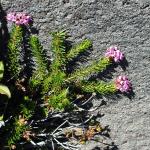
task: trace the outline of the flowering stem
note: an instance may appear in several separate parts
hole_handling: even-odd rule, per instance
[[[15,25],[10,36],[10,38],[8,44],[8,50],[9,48],[8,52],[9,68],[9,69],[11,76],[12,77],[17,78],[19,75],[21,68],[22,68],[19,62],[20,62],[20,49],[22,41],[22,37],[23,33],[22,28],[21,26],[17,26]]]
[[[107,94],[114,93],[117,91],[116,87],[114,83],[107,83],[100,81],[102,82],[94,82],[86,83],[88,82],[84,83],[84,82],[79,83],[79,85],[82,89],[84,91],[90,93],[92,92],[93,94],[95,92],[100,94],[103,95]]]
[[[100,72],[104,71],[107,67],[108,66],[112,63],[111,62],[109,58],[104,58],[106,57],[102,58],[98,61],[96,61],[89,66],[88,67],[77,70],[67,79],[68,82],[76,80],[82,80],[89,75],[91,75],[91,74]]]

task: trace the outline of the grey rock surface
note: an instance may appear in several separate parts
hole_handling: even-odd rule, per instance
[[[120,66],[116,67],[116,71],[113,75],[113,78],[121,74],[126,74],[132,82],[135,95],[133,99],[129,99],[128,97],[124,96],[116,100],[110,98],[106,100],[107,105],[101,107],[100,110],[104,115],[104,117],[100,118],[102,125],[109,125],[110,129],[111,129],[110,136],[120,150],[150,150],[150,1],[148,0],[1,0],[1,3],[4,10],[8,12],[15,11],[25,11],[34,17],[34,25],[39,31],[39,35],[45,49],[49,50],[49,31],[60,28],[66,29],[72,37],[71,39],[77,42],[85,38],[90,38],[93,42],[93,50],[90,55],[87,64],[92,60],[101,56],[109,45],[118,45],[123,52],[124,52],[129,65],[124,72]],[[83,148],[88,150],[92,149],[92,146],[87,146]],[[93,102],[97,104],[100,99]]]

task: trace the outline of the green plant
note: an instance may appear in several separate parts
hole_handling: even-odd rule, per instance
[[[36,36],[32,35],[31,37],[30,35],[29,44],[30,46],[32,51],[31,51],[33,58],[34,60],[35,58],[36,68],[33,72],[32,77],[30,79],[30,83],[29,83],[32,88],[34,88],[40,85],[45,76],[47,72],[47,62],[45,58],[43,53],[43,49],[42,45],[41,45],[39,40]]]
[[[53,107],[62,110],[70,106],[71,100],[73,100],[73,93],[71,93],[71,87],[76,88],[80,88],[82,92],[83,91],[86,92],[91,93],[95,92],[101,94],[108,94],[116,92],[116,89],[114,83],[96,82],[90,82],[85,80],[85,77],[89,76],[92,74],[100,72],[105,70],[112,62],[109,58],[101,58],[100,60],[93,62],[90,66],[80,69],[78,69],[72,73],[67,72],[68,68],[67,68],[70,61],[71,61],[80,54],[88,49],[92,46],[92,42],[91,41],[87,39],[76,45],[68,51],[66,51],[66,42],[67,36],[66,32],[62,31],[57,31],[59,32],[55,32],[51,33],[52,37],[51,47],[53,55],[53,60],[50,65],[48,69],[46,69],[46,64],[43,57],[41,55],[42,53],[41,46],[38,46],[39,42],[35,36],[32,36],[30,42],[31,47],[33,56],[38,60],[37,62],[37,66],[36,77],[34,74],[31,78],[32,84],[36,84],[33,86],[37,88],[37,83],[41,88],[41,92],[44,98],[44,103],[48,103],[48,107]]]
[[[11,112],[4,116],[4,117],[8,119],[7,123],[3,129],[3,134],[7,137],[4,141],[4,145],[8,145],[12,149],[16,148],[17,143],[21,143],[26,140],[29,143],[35,148],[42,143],[35,144],[42,139],[46,141],[46,142],[41,141],[46,145],[49,140],[52,144],[52,149],[55,149],[53,145],[59,145],[58,148],[62,147],[65,149],[71,149],[76,150],[77,147],[67,142],[62,143],[57,140],[60,139],[71,141],[71,136],[81,143],[91,139],[96,134],[102,132],[100,124],[96,122],[96,118],[87,116],[90,111],[83,107],[91,98],[97,94],[103,95],[114,93],[119,90],[122,92],[128,92],[131,86],[129,80],[124,76],[119,76],[114,82],[106,82],[99,80],[89,80],[90,76],[106,70],[108,66],[115,62],[119,62],[123,60],[124,56],[116,47],[110,47],[102,58],[92,62],[89,66],[71,71],[69,69],[71,63],[81,54],[92,47],[92,43],[90,40],[86,39],[75,45],[71,48],[67,44],[67,33],[64,31],[51,32],[52,39],[51,44],[51,52],[53,55],[53,59],[50,63],[37,36],[32,34],[26,25],[32,20],[31,17],[23,13],[11,13],[6,17],[10,21],[16,23],[13,27],[8,43],[8,71],[10,78],[9,83],[12,90],[12,98],[7,87],[0,84],[0,93],[5,94],[10,98],[11,96],[12,103],[8,106],[6,111]],[[21,54],[22,50],[27,52],[27,49],[23,49],[26,43],[27,44],[30,56],[30,61],[28,62],[23,61],[25,65],[30,64],[33,72],[29,73],[26,72],[22,65]],[[0,61],[0,80],[3,76],[4,66]],[[29,35],[29,39],[26,39],[24,32],[28,30]],[[85,101],[85,99],[91,95],[92,96]],[[12,106],[17,108],[12,110]],[[34,63],[28,63],[31,61]]]
[[[11,98],[11,94],[10,91],[7,86],[0,84],[0,94],[3,94],[8,96],[8,98]],[[0,61],[0,80],[3,78],[4,66],[2,61]]]
[[[19,112],[14,119],[14,120],[13,124],[11,128],[12,128],[11,132],[7,134],[9,135],[7,140],[7,144],[11,147],[18,141],[22,138],[22,134],[26,131],[30,129],[30,128],[27,122],[29,118],[30,119],[31,118],[33,113],[34,113],[35,105],[35,104],[28,96],[24,96],[24,99],[23,97],[22,102],[19,107]]]
[[[8,66],[10,74],[11,77],[17,79],[21,70],[20,58],[21,52],[21,48],[23,32],[22,26],[20,26],[14,25],[14,26],[10,35],[10,38],[8,42]]]

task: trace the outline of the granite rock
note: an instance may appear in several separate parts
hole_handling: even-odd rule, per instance
[[[122,96],[118,99],[108,98],[105,100],[107,104],[98,110],[105,115],[100,120],[103,126],[108,125],[111,130],[110,136],[120,150],[150,150],[150,1],[148,0],[1,0],[1,5],[6,12],[17,11],[23,11],[28,13],[34,17],[34,27],[39,30],[39,36],[45,49],[49,51],[49,44],[50,40],[49,36],[49,32],[55,29],[62,28],[67,30],[71,36],[70,40],[78,42],[82,39],[87,38],[91,39],[93,42],[93,50],[89,56],[89,60],[85,64],[87,64],[92,60],[101,56],[109,45],[118,45],[125,55],[128,62],[128,66],[124,72],[120,66],[118,66],[113,74],[113,78],[121,74],[127,74],[133,85],[133,90],[135,94],[134,98],[131,99],[126,96]],[[90,150],[93,147],[87,145],[84,149]],[[96,99],[92,101],[96,104],[102,99]],[[78,63],[82,66],[84,64]],[[99,143],[95,144],[99,146]]]

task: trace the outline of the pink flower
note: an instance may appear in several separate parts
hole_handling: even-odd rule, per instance
[[[122,61],[124,58],[124,54],[117,48],[119,47],[114,46],[110,46],[112,47],[108,48],[105,54],[105,57],[107,57],[114,60],[116,62]]]
[[[115,81],[116,88],[122,92],[129,92],[131,89],[131,83],[126,76],[121,76],[117,77],[117,79]]]
[[[30,16],[25,13],[15,13],[14,12],[7,14],[7,17],[6,17],[8,21],[14,22],[16,25],[28,25],[32,20]]]
[[[8,14],[7,15],[6,17],[8,21],[10,21],[15,22],[16,20],[16,13],[13,12]]]

